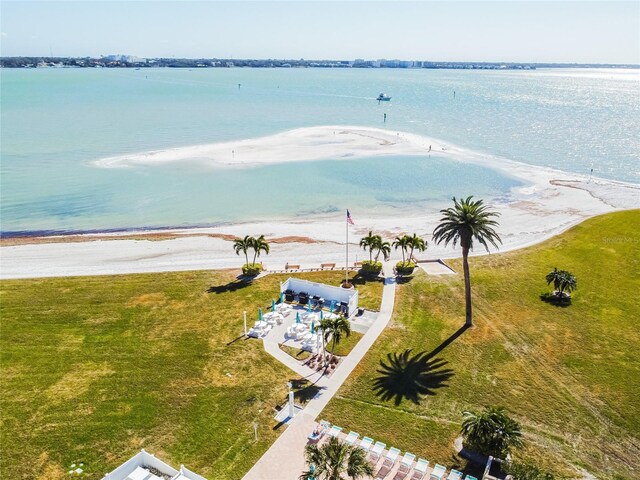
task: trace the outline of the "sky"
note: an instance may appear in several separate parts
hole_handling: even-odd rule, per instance
[[[394,59],[448,61],[560,62],[581,63],[640,63],[640,1],[535,1],[515,0],[496,2],[480,1],[302,1],[288,2],[258,1],[65,1],[8,1],[0,0],[0,52],[2,56],[98,56],[113,54],[127,54],[141,57],[335,59]]]

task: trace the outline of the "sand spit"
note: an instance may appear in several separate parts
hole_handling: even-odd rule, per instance
[[[557,234],[591,216],[622,209],[640,208],[640,185],[613,181],[524,164],[501,157],[457,147],[435,139],[407,133],[365,127],[324,126],[294,130],[263,138],[181,148],[101,159],[94,162],[95,167],[120,168],[158,165],[171,162],[200,162],[215,168],[244,168],[272,163],[366,157],[377,155],[427,155],[430,145],[432,153],[455,161],[478,164],[521,180],[525,185],[514,190],[508,202],[489,202],[501,213],[500,224],[504,251],[531,245]],[[317,267],[322,263],[345,264],[345,218],[339,214],[298,220],[236,224],[209,228],[150,232],[148,241],[143,233],[87,236],[83,242],[45,243],[5,246],[0,249],[0,279],[16,278],[149,272],[225,268],[236,268],[242,263],[230,247],[233,236],[263,235],[276,239],[264,264],[270,269],[282,269],[287,262],[298,264],[303,268]],[[392,217],[381,217],[373,212],[351,211],[356,225],[350,228],[350,262],[363,259],[365,253],[357,247],[358,238],[372,229],[391,237],[404,232],[417,233],[429,240],[439,217],[438,211],[406,213]],[[445,258],[459,256],[459,250],[429,245],[426,258]],[[476,249],[475,254],[483,254],[484,250]]]

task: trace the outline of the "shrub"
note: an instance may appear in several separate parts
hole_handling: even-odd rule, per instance
[[[412,274],[416,266],[417,265],[413,262],[409,261],[399,261],[396,265],[396,270],[398,274],[403,275],[408,275]]]
[[[370,276],[375,276],[379,275],[382,270],[382,262],[376,261],[363,261],[361,270],[363,274]]]
[[[259,274],[263,269],[263,267],[261,263],[259,264],[244,264],[242,268],[242,271],[244,275],[251,276],[255,276]]]
[[[555,478],[553,474],[541,470],[536,466],[527,462],[521,462],[513,461],[505,464],[505,472],[511,475],[514,480],[554,480]]]

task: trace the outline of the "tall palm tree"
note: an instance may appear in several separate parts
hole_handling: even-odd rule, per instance
[[[261,236],[257,238],[253,238],[252,242],[251,247],[254,251],[253,263],[254,267],[256,262],[257,256],[258,258],[263,250],[268,255],[270,248],[268,242],[265,240],[264,235],[259,235]]]
[[[243,239],[237,238],[239,239],[234,240],[233,247],[237,255],[240,255],[240,252],[243,252],[245,255],[246,263],[248,266],[248,252],[251,247],[252,249],[254,238],[247,235]]]
[[[468,411],[463,412],[464,418],[461,431],[463,435],[465,443],[471,448],[487,455],[502,457],[509,453],[510,449],[515,447],[518,448],[522,446],[522,435],[520,426],[515,420],[511,419],[502,407],[486,407],[482,412]]]
[[[471,286],[468,259],[469,252],[475,239],[489,251],[489,243],[498,249],[498,242],[503,243],[494,228],[499,223],[492,219],[500,214],[487,209],[482,200],[473,201],[473,196],[464,199],[457,200],[453,197],[454,207],[441,210],[443,215],[438,226],[434,229],[433,240],[438,244],[444,242],[446,247],[451,241],[454,247],[459,243],[462,249],[465,290],[466,318],[466,326],[472,326]]]
[[[402,263],[405,264],[405,259],[406,253],[410,246],[411,238],[407,234],[402,236],[397,236],[393,242],[393,246],[396,250],[400,247],[402,254]]]
[[[351,330],[349,322],[345,317],[341,316],[334,318],[325,318],[320,323],[320,329],[322,330],[325,342],[328,342],[331,337],[332,343],[331,353],[333,357],[336,344],[340,343],[343,335],[349,337],[351,333]]]
[[[373,251],[375,250],[375,246],[378,236],[372,234],[372,231],[369,231],[368,235],[362,238],[359,245],[366,251],[368,250],[370,255],[370,262],[373,262]]]
[[[310,444],[305,447],[305,457],[306,461],[309,466],[309,470],[305,472],[300,476],[300,480],[307,480],[312,477],[318,480],[342,480],[349,479],[356,480],[374,474],[374,468],[366,457],[366,452],[362,449],[356,446],[350,445],[340,441],[333,436],[329,441],[321,445],[315,444]]]
[[[548,285],[553,283],[556,295],[561,298],[563,297],[565,289],[569,294],[577,288],[577,281],[575,276],[566,270],[559,270],[556,268],[545,276]]]
[[[410,252],[409,255],[409,261],[412,261],[414,250],[421,252],[425,251],[427,248],[427,242],[416,234],[414,233],[409,239]]]

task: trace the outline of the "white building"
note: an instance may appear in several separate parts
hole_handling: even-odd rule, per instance
[[[108,474],[104,476],[102,480],[206,480],[205,478],[189,470],[181,464],[180,470],[177,470],[142,449],[140,452]]]

